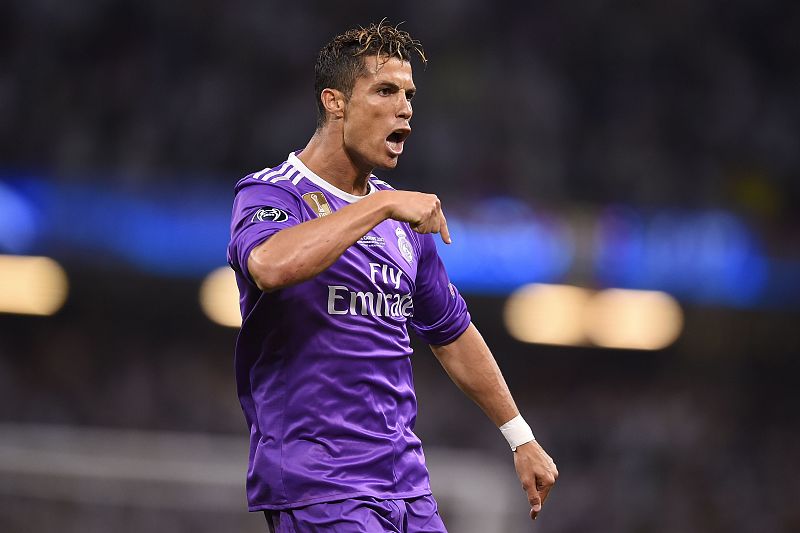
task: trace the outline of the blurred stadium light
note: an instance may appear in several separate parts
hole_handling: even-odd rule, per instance
[[[507,329],[513,337],[523,342],[560,345],[581,345],[587,342],[581,318],[584,309],[591,295],[590,291],[577,287],[562,285],[531,284],[522,287],[513,293],[507,301],[504,312],[504,317]]]
[[[36,230],[36,215],[34,206],[15,190],[0,181],[0,249],[13,253],[28,253],[35,238]]]
[[[671,296],[663,292],[616,289],[608,289],[595,294],[588,302],[583,316],[585,332],[591,342],[598,346],[612,348],[655,350],[667,347],[677,339],[683,327],[683,316],[680,306]]]
[[[201,285],[199,293],[200,304],[207,317],[215,323],[225,326],[237,328],[241,326],[241,315],[239,305],[239,295],[234,273],[230,267],[226,266],[214,270],[206,276]]]
[[[651,350],[663,349],[673,343],[680,334],[683,326],[683,313],[676,300],[664,292],[612,289],[595,292],[582,288],[564,285],[531,284],[521,287],[508,298],[504,311],[505,325],[511,336],[523,342],[542,344],[577,346],[591,345],[608,348]]]
[[[465,293],[504,295],[528,283],[561,283],[580,272],[579,282],[604,287],[665,291],[688,303],[746,308],[799,305],[800,301],[800,268],[789,260],[765,257],[760,239],[742,218],[721,210],[648,210],[622,206],[582,210],[579,224],[569,212],[538,212],[521,202],[506,198],[493,198],[447,213],[454,244],[449,246],[438,245],[453,282]],[[209,186],[186,189],[168,185],[146,191],[98,185],[91,186],[19,176],[0,189],[0,200],[20,215],[20,225],[0,218],[0,252],[23,248],[69,261],[114,264],[121,260],[142,271],[159,275],[195,279],[207,274],[225,258],[232,193],[229,187]],[[69,220],[70,224],[34,224],[32,205],[54,221]]]
[[[729,213],[715,210],[692,211],[686,210],[664,210],[648,213],[626,207],[608,207],[598,217],[596,229],[595,271],[602,286],[663,290],[697,303],[715,303],[744,307],[758,303],[767,280],[767,262],[757,238],[742,220]]]
[[[47,257],[27,256],[16,256],[0,255],[0,312],[20,314],[39,315],[52,315],[60,309],[66,300],[68,292],[68,282],[66,274],[61,266],[55,261]]]

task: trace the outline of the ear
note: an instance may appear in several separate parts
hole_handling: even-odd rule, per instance
[[[343,119],[345,103],[344,93],[335,89],[327,88],[322,91],[320,96],[323,106],[333,119]]]

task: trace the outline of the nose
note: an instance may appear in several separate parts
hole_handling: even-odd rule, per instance
[[[404,91],[399,91],[400,98],[400,102],[398,111],[397,116],[406,120],[410,120],[413,113],[411,102],[406,96]]]

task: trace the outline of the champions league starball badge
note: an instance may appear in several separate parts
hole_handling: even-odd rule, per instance
[[[279,208],[268,206],[258,209],[252,218],[252,222],[263,222],[267,221],[272,222],[283,222],[289,219],[286,212]]]
[[[410,264],[413,262],[413,251],[410,243],[405,232],[399,227],[395,229],[398,240],[398,247],[402,255],[406,261]]]

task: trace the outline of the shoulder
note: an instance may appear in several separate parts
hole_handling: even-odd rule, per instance
[[[236,195],[247,194],[257,194],[262,195],[279,194],[277,195],[286,194],[297,197],[301,195],[297,187],[302,178],[301,172],[297,169],[287,160],[277,166],[264,168],[264,169],[249,174],[240,179],[236,184],[234,188]]]

